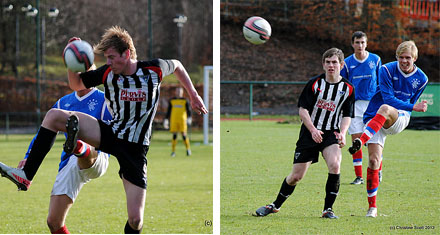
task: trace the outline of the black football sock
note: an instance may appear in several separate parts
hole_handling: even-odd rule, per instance
[[[41,126],[34,141],[33,145],[28,157],[25,165],[23,169],[25,173],[28,180],[32,180],[45,157],[50,150],[53,145],[56,138],[57,133],[45,128]]]
[[[124,230],[124,233],[127,234],[140,234],[142,230],[142,228],[139,230],[134,230],[129,224],[127,220]]]
[[[339,191],[340,181],[340,174],[333,174],[329,173],[326,185],[326,195],[325,199],[324,210],[325,210],[332,207],[335,201]]]
[[[286,177],[283,182],[278,195],[276,199],[273,203],[274,204],[276,208],[280,208],[282,205],[293,192],[296,186],[297,185],[292,186],[288,184],[287,185]]]

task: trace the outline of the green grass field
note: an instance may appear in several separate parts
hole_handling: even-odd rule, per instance
[[[144,226],[143,233],[150,233],[154,234],[201,233],[207,234],[213,231],[211,226],[213,217],[213,183],[212,165],[213,159],[212,146],[204,146],[202,133],[192,133],[192,157],[186,157],[186,152],[180,136],[175,158],[170,157],[171,148],[170,144],[171,134],[167,132],[155,131],[148,155],[148,184],[144,220]],[[33,181],[31,188],[26,192],[17,191],[16,186],[5,178],[0,178],[0,234],[31,233],[49,233],[46,223],[50,194],[55,177],[57,173],[60,153],[65,138],[59,134],[54,146],[45,159]],[[84,186],[67,217],[66,224],[70,232],[91,234],[96,233],[123,233],[127,218],[125,194],[122,183],[118,175],[119,165],[115,158],[111,157],[107,173],[100,178],[93,180]],[[29,135],[11,135],[6,139],[5,135],[0,135],[0,161],[14,167],[22,159],[33,136]]]
[[[335,220],[328,220],[320,218],[323,207],[325,194],[325,184],[328,172],[325,162],[321,156],[318,163],[311,166],[303,180],[299,183],[294,192],[284,204],[280,212],[263,218],[250,216],[259,207],[270,203],[275,199],[283,180],[291,171],[294,151],[299,132],[300,124],[279,124],[267,121],[221,121],[221,234],[375,234],[410,233],[419,232],[429,234],[440,232],[440,131],[420,131],[406,130],[397,135],[388,137],[384,151],[383,171],[384,177],[378,191],[377,201],[379,217],[366,219],[365,215],[368,208],[366,186],[348,184],[355,178],[351,155],[347,152],[348,147],[344,147],[341,171],[341,183],[339,195],[334,205],[335,214],[341,219]],[[368,157],[364,155],[363,173],[365,178],[367,166]],[[393,230],[391,226],[401,226]],[[401,229],[406,226],[414,228]]]

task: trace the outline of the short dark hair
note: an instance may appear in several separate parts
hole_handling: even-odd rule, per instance
[[[335,55],[338,57],[340,63],[344,61],[344,56],[343,51],[337,48],[332,48],[330,49],[329,49],[325,52],[324,53],[322,57],[322,61],[323,65],[325,63],[325,59],[331,57]]]
[[[364,37],[368,40],[367,36],[364,32],[360,31],[357,31],[353,33],[352,36],[351,42],[353,43],[356,38],[360,38]]]

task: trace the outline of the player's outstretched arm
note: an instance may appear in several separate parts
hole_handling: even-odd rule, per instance
[[[175,66],[175,70],[174,73],[185,89],[188,92],[190,99],[192,109],[199,113],[200,114],[204,114],[208,113],[208,111],[205,106],[202,99],[198,94],[192,83],[192,82],[186,70],[183,66],[180,61],[176,60],[172,60]]]

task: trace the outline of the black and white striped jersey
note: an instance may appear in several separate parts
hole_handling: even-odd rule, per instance
[[[104,83],[105,96],[108,107],[112,114],[113,118],[110,122],[113,131],[118,138],[131,142],[138,143],[144,145],[149,145],[151,137],[153,119],[156,113],[160,92],[160,85],[163,77],[167,76],[174,72],[174,63],[170,60],[155,59],[151,61],[138,61],[136,72],[131,75],[114,74],[108,65],[102,66],[96,70],[79,74],[86,87],[93,87]]]
[[[321,75],[311,78],[301,93],[298,103],[298,107],[302,107],[308,110],[312,121],[315,127],[319,130],[337,130],[340,128],[340,124],[342,117],[350,117],[354,118],[354,102],[355,100],[354,87],[347,79],[343,78],[337,83],[328,83],[325,79],[325,74],[321,74]]]

